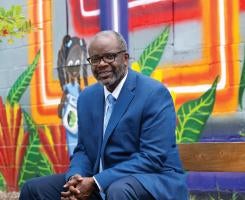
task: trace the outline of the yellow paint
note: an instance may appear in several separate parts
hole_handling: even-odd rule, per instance
[[[155,69],[151,75],[152,78],[160,82],[163,82],[163,71],[160,69]]]
[[[131,65],[131,67],[134,71],[138,72],[142,71],[140,69],[140,66],[138,62],[136,61],[134,61]]]
[[[52,151],[55,152],[54,147],[54,142],[52,136],[52,134],[49,128],[47,128],[49,127],[45,125],[44,128],[45,131],[44,132],[45,136],[43,137],[46,137],[48,139],[49,143],[49,144],[52,148]]]

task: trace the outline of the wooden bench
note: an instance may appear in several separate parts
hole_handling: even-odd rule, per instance
[[[180,156],[185,170],[189,171],[193,171],[226,172],[245,172],[245,142],[224,142],[222,143],[201,143],[183,144],[179,144]]]
[[[187,183],[190,194],[190,199],[219,199],[217,200],[226,199],[245,199],[245,154],[245,143],[239,142],[229,142],[225,143],[203,143],[183,144],[179,144],[179,150],[184,169],[189,172],[188,173]]]

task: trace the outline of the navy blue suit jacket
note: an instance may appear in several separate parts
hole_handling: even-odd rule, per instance
[[[176,120],[176,116],[171,96],[168,90],[159,82],[133,71],[129,69],[128,76],[115,105],[103,139],[103,127],[104,107],[105,103],[103,86],[98,83],[88,87],[81,92],[78,101],[78,120],[79,128],[78,143],[71,160],[71,164],[66,176],[67,179],[71,176],[77,173],[83,176],[94,176],[105,191],[111,183],[125,176],[132,175],[137,178],[148,191],[158,200],[170,199],[183,200],[187,199],[187,190],[185,182],[185,176],[180,161],[176,145],[175,130]],[[99,166],[100,156],[102,160],[104,171],[99,173]]]

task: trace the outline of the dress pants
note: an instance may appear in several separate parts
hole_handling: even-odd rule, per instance
[[[57,174],[55,175],[47,176],[35,178],[27,181],[22,187],[19,200],[61,200],[61,193],[63,190],[63,186],[65,183],[65,174]],[[105,193],[105,199],[108,200],[154,200],[150,193],[146,190],[144,188],[137,180],[137,179],[132,176],[128,176],[118,180],[112,183],[109,187]],[[90,200],[103,200],[99,193],[95,193],[91,196]]]

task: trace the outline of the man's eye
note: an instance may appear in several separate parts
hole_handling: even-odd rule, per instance
[[[100,58],[98,57],[92,57],[91,60],[92,62],[96,62],[100,60]]]
[[[103,56],[104,58],[109,60],[114,59],[114,56],[116,55],[112,54],[106,54]]]

